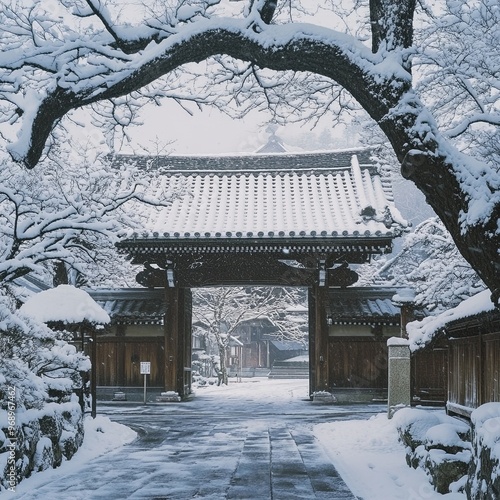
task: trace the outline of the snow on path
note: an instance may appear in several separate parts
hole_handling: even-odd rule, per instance
[[[172,404],[168,406],[171,417],[178,413],[178,418],[197,413],[197,408],[209,406],[215,412],[227,412],[236,418],[245,414],[249,418],[260,415],[292,415],[299,421],[301,415],[317,415],[317,422],[327,422],[314,425],[314,435],[321,444],[333,464],[354,494],[365,500],[416,500],[445,498],[449,500],[465,500],[465,495],[457,494],[440,495],[432,489],[423,471],[411,469],[406,465],[403,446],[397,441],[397,433],[392,421],[388,421],[384,412],[368,419],[363,413],[384,410],[380,405],[367,407],[360,405],[344,406],[332,406],[315,405],[308,402],[308,380],[271,380],[255,378],[238,383],[232,380],[229,386],[218,387],[210,386],[197,389],[196,396],[192,402]],[[97,457],[117,448],[112,454],[116,458],[121,446],[135,438],[133,431],[102,416],[93,421],[88,422],[84,446],[70,462],[64,462],[60,468],[36,474],[19,484],[16,494],[10,494],[8,498],[43,498],[34,494],[37,489],[86,467]],[[130,423],[135,418],[133,413],[143,407],[134,404],[127,406],[102,406],[101,410],[105,411],[113,418],[112,413],[130,414]],[[210,439],[219,440],[224,437],[215,432]],[[207,459],[214,450],[211,444],[207,449]],[[253,425],[258,428],[258,418]],[[149,453],[144,449],[144,459]],[[223,466],[224,458],[219,464]]]
[[[325,448],[337,470],[353,493],[359,497],[368,500],[418,500],[429,499],[466,500],[466,495],[457,493],[444,495],[435,492],[422,469],[415,470],[407,467],[404,449],[398,438],[394,423],[387,419],[386,413],[381,413],[367,420],[348,420],[322,424],[315,426],[315,436]]]

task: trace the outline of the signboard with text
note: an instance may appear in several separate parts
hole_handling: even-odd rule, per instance
[[[149,362],[140,362],[140,374],[150,374],[151,367],[151,363]]]

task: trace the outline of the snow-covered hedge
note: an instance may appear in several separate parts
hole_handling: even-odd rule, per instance
[[[87,357],[68,343],[68,333],[54,332],[42,324],[16,310],[13,301],[0,294],[0,468],[4,473],[0,479],[0,491],[4,488],[14,488],[17,483],[35,471],[58,466],[64,457],[70,459],[83,441],[82,384],[82,373],[90,370],[90,363]]]
[[[456,490],[464,486],[471,458],[470,426],[459,420],[439,412],[408,408],[399,410],[394,417],[400,438],[406,448],[406,456],[408,465],[414,468],[420,467],[424,469],[436,491],[443,494]]]
[[[0,492],[4,489],[14,491],[18,483],[25,477],[29,477],[32,473],[59,466],[64,458],[70,460],[83,442],[84,435],[82,411],[76,396],[73,401],[62,403],[48,403],[39,409],[35,408],[15,413],[14,420],[9,412],[1,412],[0,417],[0,469],[3,473],[0,477]]]
[[[477,500],[487,500],[500,498],[500,403],[487,403],[474,410],[471,415],[472,431],[472,441],[473,457],[469,473],[469,480],[467,484],[466,490],[468,497]]]
[[[405,445],[408,465],[414,468],[420,467],[424,469],[435,489],[442,494],[455,491],[465,491],[470,500],[488,500],[500,497],[500,403],[488,403],[471,412],[471,426],[461,420],[448,416],[441,412],[413,409],[402,409],[395,414],[394,419],[401,441]]]

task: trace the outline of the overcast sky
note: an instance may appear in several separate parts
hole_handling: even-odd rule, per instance
[[[167,148],[171,154],[194,154],[245,153],[253,152],[266,143],[270,135],[268,127],[271,120],[268,114],[261,112],[253,112],[241,119],[233,119],[215,109],[194,110],[192,115],[183,110],[179,105],[172,101],[164,101],[160,107],[149,107],[141,115],[144,124],[139,127],[132,127],[127,131],[132,139],[131,145],[124,145],[123,149],[131,150],[140,146],[151,148],[156,140],[163,144],[175,141]],[[307,124],[289,124],[285,127],[278,127],[277,134],[288,146],[291,150],[302,149],[306,150],[327,149],[338,149],[357,145],[356,140],[346,140],[344,128],[332,128],[331,118],[324,118],[314,130]],[[321,143],[321,139],[329,138],[326,149]]]

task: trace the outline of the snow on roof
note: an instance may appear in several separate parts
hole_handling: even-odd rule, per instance
[[[308,307],[303,305],[298,304],[296,305],[289,306],[284,310],[288,313],[308,313],[309,310]]]
[[[402,289],[390,287],[351,287],[344,289],[337,289],[333,288],[329,290],[329,300],[327,314],[333,324],[351,324],[371,322],[376,323],[380,323],[399,324],[400,318],[400,308],[392,302],[392,297]]]
[[[270,137],[267,143],[256,151],[257,154],[276,153],[286,153],[287,151],[281,139],[273,133]]]
[[[113,323],[136,324],[163,324],[166,311],[166,304],[163,289],[129,288],[124,289],[106,289],[88,290],[89,294],[96,302],[100,306],[106,311],[112,319]]]
[[[444,329],[447,325],[453,321],[468,318],[486,312],[493,311],[495,307],[491,300],[491,291],[487,289],[463,301],[459,305],[436,316],[429,316],[420,321],[416,321],[408,323],[407,327],[410,343],[410,349],[414,351],[422,348],[430,342],[438,331]]]
[[[242,157],[194,157],[188,162],[185,157],[164,157],[162,165],[155,166],[159,171],[171,164],[175,170],[163,171],[156,186],[151,186],[158,196],[184,188],[188,193],[175,199],[167,208],[151,210],[143,233],[133,237],[174,239],[235,238],[259,238],[301,236],[305,237],[358,236],[396,236],[407,223],[395,207],[389,185],[376,170],[373,164],[360,163],[369,161],[369,155],[363,149],[334,153],[257,155]]]
[[[92,323],[102,324],[110,322],[108,314],[93,300],[87,292],[70,285],[59,285],[58,287],[40,292],[29,298],[26,303],[21,306],[20,311],[44,323],[61,321],[65,323],[80,323],[86,320]]]
[[[234,347],[237,346],[244,346],[244,344],[240,341],[238,337],[230,335],[230,346]]]
[[[164,174],[183,173],[189,172],[194,173],[199,172],[203,173],[216,172],[255,172],[259,171],[280,172],[344,169],[349,167],[353,154],[357,157],[361,167],[377,170],[371,157],[373,148],[358,148],[342,149],[330,151],[309,152],[269,153],[264,154],[250,153],[243,153],[237,154],[231,153],[209,154],[190,154],[157,156],[135,155],[120,154],[113,157],[113,163],[117,166],[133,164],[139,168]]]
[[[271,340],[270,342],[277,350],[282,351],[292,351],[301,350],[305,349],[305,348],[304,344],[298,341],[288,340]]]

